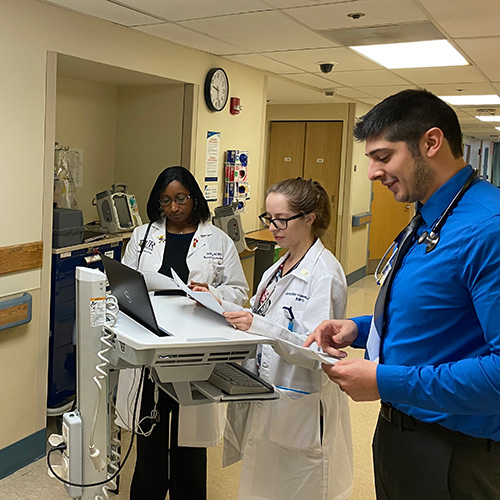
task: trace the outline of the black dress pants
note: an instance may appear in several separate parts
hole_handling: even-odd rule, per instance
[[[179,404],[160,389],[159,394],[158,407],[160,419],[149,437],[137,435],[137,458],[130,491],[130,500],[165,500],[168,490],[170,500],[206,500],[206,469],[207,463],[206,448],[178,447],[178,434]],[[154,391],[155,383],[146,376],[144,383],[140,414],[141,418],[150,414],[154,404]],[[150,427],[148,422],[143,425],[143,430],[147,431]],[[171,426],[168,420],[171,413]],[[169,432],[170,434],[170,450],[169,447]]]
[[[379,416],[373,442],[373,450],[376,492],[378,500],[500,500],[500,443],[485,439],[474,438],[461,433],[445,429],[437,424],[426,424],[393,409],[387,419],[387,408]]]

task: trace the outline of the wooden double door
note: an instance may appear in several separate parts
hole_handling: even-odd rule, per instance
[[[270,134],[266,189],[275,182],[289,178],[302,177],[306,179],[311,178],[321,183],[330,197],[332,217],[330,226],[323,240],[325,246],[335,253],[337,234],[337,223],[342,141],[342,122],[338,121],[272,121],[270,125]]]

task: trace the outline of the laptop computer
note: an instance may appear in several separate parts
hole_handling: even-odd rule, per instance
[[[141,273],[125,265],[118,261],[101,254],[101,258],[104,266],[111,290],[113,295],[117,298],[120,310],[143,326],[157,335],[162,337],[173,335],[159,326],[152,305],[144,277]]]

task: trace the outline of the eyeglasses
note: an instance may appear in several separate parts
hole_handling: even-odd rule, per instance
[[[259,215],[259,219],[264,226],[268,228],[273,224],[277,230],[286,230],[288,226],[288,222],[302,217],[306,214],[299,214],[292,216],[288,218],[277,218],[271,219],[273,218],[268,217],[266,213],[262,213],[264,214]]]
[[[187,203],[187,202],[191,197],[190,195],[186,196],[182,195],[179,195],[172,200],[171,198],[160,198],[159,202],[162,207],[166,206],[167,207],[171,205],[173,201],[178,205],[183,205]]]

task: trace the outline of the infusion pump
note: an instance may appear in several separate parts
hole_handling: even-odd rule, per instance
[[[128,188],[126,184],[117,183],[112,185],[112,190],[103,191],[97,194],[93,202],[96,206],[100,221],[100,231],[108,233],[114,233],[130,231],[137,226],[142,224],[138,209],[137,202],[134,195],[127,192]]]

